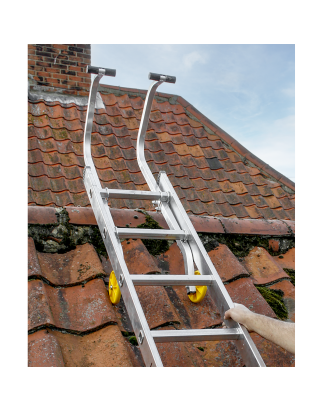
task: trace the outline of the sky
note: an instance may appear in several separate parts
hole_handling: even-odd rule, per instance
[[[148,90],[151,82],[148,78],[148,73],[153,72],[176,76],[176,84],[165,83],[158,87],[158,91],[181,96],[250,151],[272,167],[295,182],[295,48],[294,44],[252,45],[214,45],[210,44],[178,45],[158,45],[92,44],[91,65],[116,69],[117,73],[116,77],[103,77],[100,83]]]

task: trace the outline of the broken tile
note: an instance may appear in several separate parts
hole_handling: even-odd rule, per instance
[[[285,278],[289,278],[288,276],[280,266],[268,252],[264,248],[260,247],[255,247],[250,251],[249,255],[244,258],[244,264],[251,276],[255,284],[260,285],[264,285]]]

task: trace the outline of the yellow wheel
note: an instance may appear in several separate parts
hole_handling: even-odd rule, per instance
[[[201,302],[204,298],[206,294],[207,290],[207,286],[196,286],[196,293],[192,294],[188,294],[189,299],[194,303],[198,303]],[[196,275],[200,275],[200,273],[199,271],[195,271],[194,274]]]
[[[118,304],[120,300],[121,296],[121,292],[114,272],[113,270],[110,275],[109,282],[109,296],[112,303],[113,304]]]

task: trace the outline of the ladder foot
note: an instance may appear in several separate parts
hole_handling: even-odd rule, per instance
[[[196,286],[196,292],[192,294],[188,294],[189,299],[194,303],[198,303],[201,302],[204,298],[206,294],[207,290],[207,286]],[[196,275],[200,275],[200,273],[199,271],[195,271],[194,274]]]

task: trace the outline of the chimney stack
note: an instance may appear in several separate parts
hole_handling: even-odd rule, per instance
[[[91,45],[87,44],[30,44],[28,47],[28,79],[30,90],[39,90],[56,92],[73,95],[84,96],[88,96],[91,82],[91,75],[86,73],[86,66],[91,64]]]

